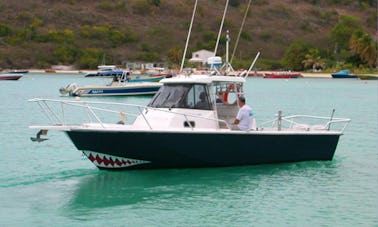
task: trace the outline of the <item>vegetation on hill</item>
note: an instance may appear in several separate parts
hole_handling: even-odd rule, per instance
[[[96,68],[106,55],[106,63],[124,66],[126,62],[140,61],[145,62],[163,62],[172,67],[177,67],[181,60],[193,7],[195,0],[102,0],[98,1],[80,0],[61,1],[53,0],[40,0],[28,1],[14,0],[0,2],[0,11],[3,15],[0,19],[0,68],[48,68],[52,65],[72,65],[86,69]],[[253,0],[244,27],[233,62],[234,68],[247,68],[258,51],[262,53],[256,67],[262,69],[279,69],[302,70],[322,68],[354,68],[375,68],[377,64],[377,38],[376,33],[377,11],[377,2],[372,0],[270,0]],[[216,40],[225,2],[220,0],[199,0],[187,57],[190,58],[192,52],[201,49],[214,50]],[[249,0],[230,0],[230,6],[228,10],[223,31],[230,30],[232,51]],[[217,55],[225,55],[225,31],[223,33]]]

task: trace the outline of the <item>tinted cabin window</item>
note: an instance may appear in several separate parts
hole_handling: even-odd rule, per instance
[[[212,110],[212,104],[210,101],[208,90],[206,85],[202,84],[165,84],[158,92],[151,101],[148,106],[158,108],[182,108],[195,109]]]

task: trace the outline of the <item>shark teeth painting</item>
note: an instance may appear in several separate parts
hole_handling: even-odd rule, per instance
[[[100,153],[89,151],[83,151],[84,155],[94,164],[98,167],[101,168],[123,168],[141,164],[149,163],[149,161],[139,160],[115,156],[102,154]]]

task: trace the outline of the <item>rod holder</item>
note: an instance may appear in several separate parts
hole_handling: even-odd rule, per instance
[[[277,127],[278,131],[281,131],[282,125],[282,111],[278,111]]]

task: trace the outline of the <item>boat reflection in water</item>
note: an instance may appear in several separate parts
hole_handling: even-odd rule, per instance
[[[134,208],[138,207],[163,208],[172,207],[177,210],[180,207],[186,208],[187,204],[194,200],[193,204],[199,204],[198,198],[214,197],[218,200],[223,201],[222,204],[231,204],[234,202],[228,198],[232,197],[241,200],[241,196],[248,200],[261,199],[261,193],[266,193],[266,185],[260,183],[268,180],[272,187],[282,187],[282,179],[290,179],[299,183],[304,185],[303,176],[311,176],[310,181],[321,181],[325,179],[332,179],[335,177],[337,166],[334,162],[313,162],[311,163],[293,163],[278,165],[270,165],[250,166],[223,168],[181,169],[175,169],[148,171],[98,172],[98,174],[82,177],[74,190],[65,207],[67,215],[71,215],[77,217],[80,212],[87,213],[91,213],[95,210],[103,208],[116,207],[125,207],[129,205],[135,205]]]

